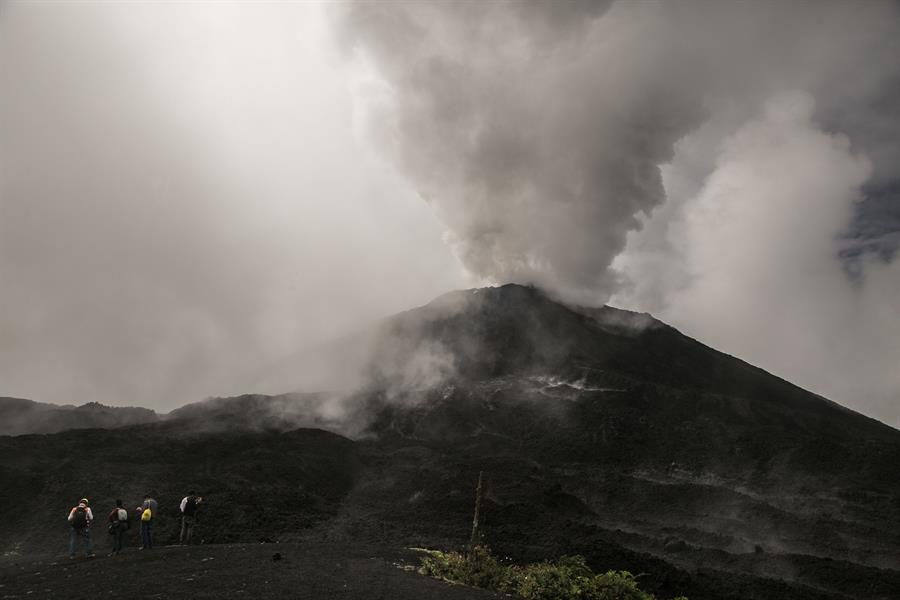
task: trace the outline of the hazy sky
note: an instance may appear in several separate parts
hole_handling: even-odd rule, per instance
[[[327,40],[328,26],[317,7],[306,5],[29,3],[5,5],[0,24],[0,128],[0,394],[55,402],[131,404],[168,408],[211,395],[283,390],[291,381],[259,381],[259,374],[300,349],[463,285],[462,269],[442,239],[444,228],[426,204],[356,133],[353,90],[359,77]]]
[[[886,422],[900,425],[900,147],[900,17],[895,2],[771,3],[507,3],[384,2],[320,6],[308,3],[5,3],[0,18],[0,394],[54,402],[136,404],[166,409],[210,395],[281,391],[295,384],[280,366],[304,348],[457,287],[510,281],[537,283],[572,301],[648,310],[692,336]]]

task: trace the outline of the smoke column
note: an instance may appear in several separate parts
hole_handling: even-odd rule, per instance
[[[867,4],[861,9],[838,3],[817,5],[813,15],[808,5],[701,3],[447,3],[357,3],[338,15],[346,45],[381,76],[383,87],[366,95],[365,106],[370,129],[448,226],[450,242],[469,271],[483,281],[536,283],[573,299],[603,303],[621,284],[621,276],[610,265],[625,247],[627,234],[666,199],[660,167],[673,161],[677,142],[713,118],[746,119],[773,94],[796,89],[831,94],[829,86],[861,61],[879,52],[878,44],[897,31],[892,4]]]

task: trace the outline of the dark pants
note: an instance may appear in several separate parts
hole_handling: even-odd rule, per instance
[[[86,555],[90,556],[92,553],[92,549],[91,532],[90,528],[78,529],[72,527],[70,528],[69,545],[69,554],[72,559],[75,556],[77,547],[77,541],[80,536],[84,541]]]
[[[152,548],[153,544],[152,535],[152,520],[148,521],[141,521],[140,534],[141,540],[141,544],[142,548],[148,549]]]
[[[117,554],[122,550],[123,546],[123,540],[126,529],[122,524],[116,524],[114,528],[112,536],[113,542],[113,546],[112,553]]]
[[[190,543],[194,527],[196,521],[194,516],[190,516],[184,515],[182,518],[182,524],[180,536],[180,543],[184,544],[188,544]]]

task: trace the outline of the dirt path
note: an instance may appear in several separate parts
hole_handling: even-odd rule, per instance
[[[148,551],[130,549],[115,557],[78,558],[73,560],[64,557],[16,562],[7,561],[0,565],[0,600],[29,599],[65,600],[115,598],[142,599],[286,599],[445,600],[488,599],[501,597],[479,590],[445,583],[401,569],[398,565],[416,564],[415,556],[411,552],[321,544],[240,544],[158,548]],[[277,552],[281,560],[273,560]]]

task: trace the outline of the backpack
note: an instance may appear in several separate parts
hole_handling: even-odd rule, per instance
[[[84,530],[87,526],[87,515],[86,508],[81,506],[76,507],[72,516],[71,525],[74,529],[79,530]]]
[[[115,508],[110,512],[108,520],[109,520],[109,533],[113,533],[119,529],[126,530],[131,526],[128,520],[128,515],[126,510],[122,508]]]
[[[196,497],[190,495],[187,499],[183,512],[184,516],[194,516],[196,512],[197,508],[197,504]]]

